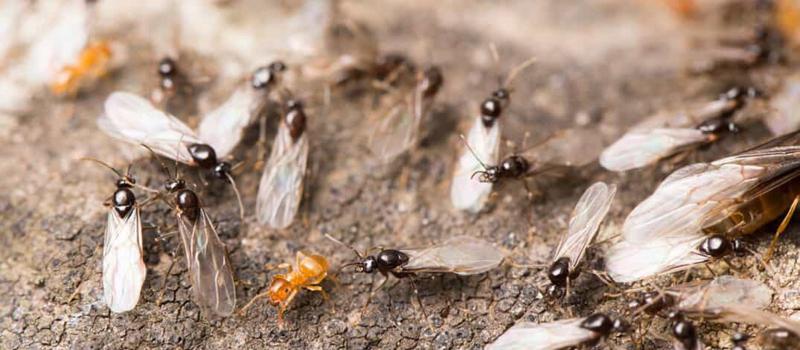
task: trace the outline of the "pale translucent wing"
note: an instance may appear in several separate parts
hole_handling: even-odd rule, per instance
[[[194,143],[203,143],[188,126],[178,119],[155,108],[149,101],[136,95],[124,92],[114,92],[105,100],[105,114],[98,119],[98,126],[109,135],[120,140],[137,145],[142,144],[146,145],[161,155],[191,165],[194,161],[185,146]]]
[[[146,267],[143,260],[142,241],[142,230],[139,209],[133,208],[125,218],[120,218],[116,210],[110,208],[105,235],[105,241],[103,249],[103,277],[104,300],[112,312],[119,313],[132,310],[138,302],[142,286],[146,276]]]
[[[630,131],[602,152],[599,160],[601,165],[605,168],[612,171],[625,171],[646,166],[680,151],[698,144],[709,142],[712,138],[695,128],[670,129],[660,128],[658,129]]]
[[[450,192],[451,202],[456,209],[473,212],[479,212],[483,207],[492,189],[492,183],[483,183],[471,177],[477,171],[484,170],[479,161],[465,146],[456,166]],[[467,142],[481,160],[487,164],[495,164],[499,163],[500,126],[497,120],[492,127],[486,128],[480,116],[475,119],[467,137]]]
[[[281,123],[270,157],[264,167],[264,171],[259,185],[256,209],[257,217],[260,223],[269,225],[274,228],[284,228],[289,226],[295,217],[301,202],[303,189],[303,181],[305,174],[309,147],[306,134],[304,132],[297,141],[292,140],[288,129],[285,124]]]
[[[398,156],[402,154],[415,145],[419,136],[421,120],[422,115],[415,114],[415,99],[412,93],[401,99],[396,103],[392,105],[381,119],[377,129],[371,134],[369,144],[371,151],[379,160],[382,164],[388,164]]]
[[[578,167],[586,165],[597,160],[603,149],[603,142],[598,133],[594,130],[579,128],[574,128],[561,131],[539,144],[523,152],[522,157],[535,164],[539,164],[544,167],[548,165]]]
[[[48,83],[65,66],[75,63],[87,43],[89,34],[88,9],[86,1],[82,0],[68,0],[63,3],[58,15],[50,23],[43,33],[33,43],[28,53],[26,61],[28,78],[37,83]]]
[[[224,317],[230,315],[234,310],[236,303],[235,283],[233,277],[232,268],[228,259],[225,245],[219,238],[211,220],[205,211],[201,209],[200,214],[195,222],[191,222],[186,218],[179,217],[179,231],[185,250],[194,300],[207,314],[212,314]]]
[[[632,130],[636,130],[643,131],[660,128],[687,128],[694,127],[706,120],[716,117],[737,107],[738,103],[734,100],[721,98],[710,102],[703,103],[686,110],[675,112],[661,112],[647,118],[633,127]]]
[[[617,243],[608,250],[605,258],[606,268],[611,278],[616,282],[625,283],[637,281],[651,276],[678,271],[708,260],[707,256],[701,254],[696,250],[705,237],[699,233],[694,237],[655,237],[651,240],[634,243],[624,240]]]
[[[26,10],[31,11],[27,2],[10,0],[0,1],[0,67],[5,65],[6,54],[20,41],[21,35],[16,30],[23,19]]]
[[[681,299],[677,306],[678,310],[685,314],[710,317],[718,310],[723,309],[731,305],[740,305],[758,309],[763,309],[769,306],[772,299],[773,291],[763,283],[755,280],[741,279],[730,276],[721,276],[706,284],[692,289],[681,294]]]
[[[462,275],[471,275],[483,273],[499,266],[504,258],[504,254],[490,243],[473,237],[462,236],[453,238],[443,244],[421,249],[401,249],[401,251],[409,256],[409,262],[401,267],[403,272],[444,272]]]
[[[726,205],[744,193],[755,184],[764,173],[765,168],[758,166],[743,166],[735,164],[727,164],[719,166],[690,165],[686,170],[680,169],[681,176],[670,177],[656,189],[652,195],[638,205],[629,215],[623,225],[623,239],[633,242],[640,242],[663,237],[679,237],[688,233],[699,232],[708,218],[718,212],[720,205]]]
[[[580,326],[584,319],[569,319],[547,323],[537,324],[529,322],[522,322],[517,324],[510,328],[492,343],[485,348],[488,350],[554,350],[567,348],[573,346],[577,346],[597,338],[598,334]]]
[[[793,75],[784,81],[784,85],[779,92],[770,97],[769,103],[772,108],[772,112],[767,114],[764,119],[765,123],[773,135],[783,135],[800,129],[800,113],[797,112],[800,110],[800,75]]]
[[[206,114],[198,126],[198,135],[201,140],[213,147],[216,153],[217,157],[222,158],[230,154],[242,138],[243,131],[250,123],[260,104],[259,102],[264,98],[263,94],[248,86],[239,87],[221,106]]]
[[[716,320],[723,322],[731,322],[744,323],[756,325],[776,327],[786,329],[796,334],[800,334],[800,322],[788,319],[778,315],[765,311],[759,309],[741,305],[731,305],[720,312]]]
[[[589,187],[581,197],[576,205],[569,223],[568,233],[562,239],[554,255],[554,261],[562,257],[566,257],[570,258],[569,270],[573,270],[581,261],[587,247],[593,239],[597,232],[600,224],[607,214],[616,192],[616,186],[612,184],[610,186],[602,182],[598,182]]]

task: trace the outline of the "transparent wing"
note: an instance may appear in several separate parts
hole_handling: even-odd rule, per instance
[[[677,306],[678,310],[685,314],[707,318],[711,317],[723,309],[731,305],[740,305],[758,309],[765,309],[772,301],[773,291],[763,283],[755,280],[741,279],[730,276],[721,276],[703,285],[692,288],[681,293],[680,301]]]
[[[53,18],[43,33],[36,38],[29,51],[26,60],[28,78],[37,83],[47,83],[59,73],[61,69],[68,65],[74,64],[88,40],[89,30],[89,14],[87,2],[80,0],[67,0],[62,3],[58,15]]]
[[[650,240],[671,237],[678,237],[693,233],[699,233],[708,218],[720,212],[720,208],[729,206],[750,188],[756,184],[767,169],[761,166],[746,166],[735,164],[716,165],[712,164],[694,164],[678,170],[678,175],[668,177],[656,190],[652,195],[638,205],[629,215],[623,225],[623,239],[633,242],[642,242]]]
[[[416,88],[413,92],[404,94],[397,102],[392,104],[388,111],[382,117],[376,131],[371,134],[369,145],[371,151],[379,160],[383,164],[387,164],[414,146],[418,140],[423,115],[420,113],[415,113],[418,109],[417,105],[420,100],[417,95]]]
[[[291,224],[297,212],[301,202],[303,189],[303,180],[305,175],[308,152],[308,138],[304,132],[297,141],[292,140],[288,129],[285,124],[281,123],[270,157],[265,165],[258,192],[256,211],[259,222],[274,228],[285,228]]]
[[[612,246],[607,252],[605,258],[607,271],[613,280],[620,283],[634,282],[651,276],[679,271],[708,260],[708,257],[698,253],[697,248],[705,238],[699,232],[696,236],[678,237],[656,237],[648,241],[632,243],[626,240],[621,241]]]
[[[219,238],[211,220],[203,209],[195,222],[191,222],[185,218],[179,217],[179,231],[184,247],[195,302],[208,314],[212,314],[224,317],[230,315],[234,310],[236,303],[235,283],[233,277],[232,268],[228,259],[225,245]]]
[[[249,86],[244,86],[239,88],[220,106],[216,109],[206,114],[198,126],[198,137],[213,147],[216,153],[217,157],[222,158],[230,154],[242,138],[242,132],[250,123],[265,97],[261,91],[256,91]]]
[[[800,75],[795,74],[785,80],[783,86],[780,91],[772,96],[769,100],[772,111],[766,115],[764,119],[765,123],[773,135],[783,135],[794,131],[800,129],[800,116],[796,112],[800,107]]]
[[[112,312],[119,313],[132,310],[138,302],[142,286],[146,276],[146,267],[143,260],[142,241],[142,231],[139,208],[135,208],[129,212],[127,216],[122,219],[114,208],[109,211],[105,235],[105,241],[103,249],[103,277],[104,300]]]
[[[492,343],[485,348],[488,350],[557,350],[579,345],[597,338],[597,334],[580,326],[584,319],[583,317],[578,319],[570,319],[540,324],[525,322],[519,323],[510,328]]]
[[[452,204],[456,209],[469,211],[474,213],[480,211],[485,203],[492,189],[492,183],[484,183],[472,178],[473,174],[477,171],[484,170],[480,163],[465,146],[457,163],[452,182],[450,195]],[[467,142],[477,155],[480,160],[487,164],[495,164],[499,162],[500,131],[500,125],[497,121],[492,127],[488,128],[483,124],[479,115],[475,120],[467,136]]]
[[[142,144],[146,145],[161,155],[191,165],[193,161],[186,146],[193,143],[203,143],[188,126],[178,119],[157,109],[147,100],[131,93],[121,92],[114,92],[105,100],[105,114],[98,119],[98,127],[109,135],[120,140],[137,145]]]
[[[680,111],[663,112],[657,113],[634,126],[632,130],[644,131],[661,128],[665,128],[669,129],[676,128],[690,128],[696,126],[704,121],[720,116],[724,113],[733,110],[738,104],[735,100],[722,98],[712,101],[703,103],[687,109]]]
[[[600,136],[596,131],[582,128],[576,128],[563,130],[549,137],[544,141],[522,152],[521,155],[534,164],[538,164],[538,168],[545,168],[548,166],[563,166],[578,167],[586,165],[598,159],[599,156],[603,149],[603,142]]]
[[[553,260],[554,261],[562,257],[568,257],[570,260],[570,270],[573,270],[581,261],[587,247],[593,239],[597,232],[600,224],[605,217],[609,209],[615,195],[616,189],[615,185],[608,185],[602,182],[597,182],[588,188],[581,197],[576,205],[569,223],[568,233],[563,237],[556,250]]]
[[[788,319],[772,313],[755,308],[742,305],[732,305],[719,312],[717,320],[721,322],[731,322],[744,323],[763,326],[771,326],[786,329],[796,334],[800,334],[800,322]]]
[[[483,273],[499,266],[504,258],[504,254],[490,243],[473,237],[462,236],[449,239],[444,244],[418,249],[401,249],[401,251],[409,256],[409,262],[401,267],[403,272],[444,272],[462,275],[471,275]]]
[[[694,128],[668,129],[661,128],[657,129],[630,131],[602,152],[599,160],[601,165],[605,168],[612,171],[625,171],[642,167],[649,165],[661,159],[677,153],[693,146],[711,141],[711,136],[706,134]]]

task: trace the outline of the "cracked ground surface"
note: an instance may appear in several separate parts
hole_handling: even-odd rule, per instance
[[[598,179],[619,184],[618,195],[600,232],[601,241],[618,233],[625,215],[677,166],[690,161],[709,160],[764,140],[768,134],[757,122],[709,149],[639,171],[612,175],[595,164],[559,177],[536,181],[544,195],[530,202],[519,182],[500,187],[486,212],[476,216],[457,213],[448,204],[449,182],[460,145],[457,134],[465,131],[480,102],[496,87],[497,77],[533,55],[539,61],[516,81],[510,110],[502,119],[505,139],[520,141],[526,131],[537,141],[560,129],[588,122],[607,143],[650,113],[712,98],[730,84],[748,79],[769,84],[785,74],[792,64],[772,65],[701,76],[686,75],[688,62],[701,51],[688,44],[697,36],[721,30],[719,21],[685,21],[656,2],[599,1],[549,1],[459,2],[393,1],[346,3],[345,13],[373,27],[384,51],[403,52],[419,62],[440,64],[445,74],[445,86],[437,100],[421,146],[393,173],[376,177],[364,145],[371,130],[369,94],[335,93],[322,117],[320,90],[308,89],[311,149],[307,194],[297,223],[285,231],[270,231],[259,226],[251,215],[240,223],[234,197],[223,186],[200,194],[229,249],[236,276],[239,307],[265,289],[280,263],[293,261],[296,250],[320,253],[336,265],[352,260],[352,253],[326,240],[326,232],[360,248],[417,246],[464,234],[482,237],[506,249],[514,262],[480,276],[425,275],[417,280],[426,320],[407,281],[391,281],[365,306],[373,277],[346,273],[322,284],[332,297],[326,301],[316,293],[302,292],[288,311],[283,329],[276,324],[276,309],[261,301],[245,314],[209,321],[193,303],[170,208],[155,204],[144,211],[147,276],[139,305],[130,313],[112,315],[102,302],[101,263],[105,211],[102,202],[113,190],[113,178],[106,170],[78,160],[86,155],[124,166],[119,145],[98,131],[95,121],[109,92],[122,88],[131,89],[130,75],[143,79],[153,72],[154,58],[135,58],[124,69],[73,101],[41,98],[29,115],[4,119],[0,141],[0,335],[0,349],[68,348],[269,348],[273,349],[392,348],[480,349],[519,320],[548,321],[600,311],[621,315],[626,303],[619,291],[644,285],[665,286],[682,276],[660,277],[640,285],[609,287],[587,272],[576,281],[571,296],[562,302],[550,301],[539,291],[547,279],[540,268],[520,266],[545,263],[566,227],[573,205],[587,186]],[[787,316],[800,307],[797,273],[797,225],[792,225],[767,273],[751,255],[734,259],[739,271],[731,271],[723,262],[709,265],[715,274],[731,273],[764,281],[777,290],[771,309]],[[256,131],[251,129],[235,156],[245,162],[236,177],[251,214],[260,173],[256,168]],[[649,325],[634,323],[649,333],[636,343],[629,337],[610,338],[607,344],[616,348],[671,349],[664,321],[656,320]],[[748,327],[702,324],[700,332],[706,344],[729,349],[732,330],[754,331]],[[132,164],[139,182],[157,185],[165,179],[156,162],[143,158]],[[764,253],[772,226],[744,241],[752,250]],[[602,242],[589,249],[588,268],[602,269]],[[698,267],[688,278],[709,278],[712,272]],[[747,25],[749,17],[727,19],[728,26]],[[496,45],[500,61],[492,60],[489,43]],[[276,118],[269,119],[269,136],[274,134]]]

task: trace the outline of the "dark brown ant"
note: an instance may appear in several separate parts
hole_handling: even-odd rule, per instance
[[[750,336],[744,333],[739,332],[735,332],[731,337],[731,340],[734,345],[731,350],[746,350],[745,343],[749,340]]]
[[[608,337],[613,333],[619,333],[628,331],[629,326],[626,322],[618,318],[614,319],[602,313],[596,313],[589,316],[581,322],[580,327],[591,331],[599,335],[599,336],[585,344],[589,347],[595,346],[601,340]]]
[[[712,235],[704,240],[698,248],[705,255],[716,258],[721,258],[732,253],[737,254],[743,252],[744,249],[739,239],[734,239],[732,240],[720,235]]]
[[[698,350],[699,341],[697,335],[696,327],[689,321],[683,318],[683,316],[679,313],[674,312],[670,314],[669,318],[673,320],[671,327],[673,335],[683,346],[684,350]]]
[[[281,73],[283,73],[287,68],[285,64],[281,61],[274,61],[267,66],[259,67],[253,74],[251,78],[251,86],[256,89],[261,89],[274,86],[278,81]]]

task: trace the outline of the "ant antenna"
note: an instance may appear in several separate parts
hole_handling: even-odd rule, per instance
[[[358,258],[363,259],[364,257],[359,251],[350,245],[347,244],[337,239],[326,233],[325,237],[332,241],[350,249],[356,254]],[[340,268],[340,269],[344,267],[354,265],[358,263],[356,262],[357,263],[352,263],[344,265]]]
[[[464,135],[460,134],[459,136],[464,143],[467,148],[479,163],[484,169],[488,168],[484,162],[480,159],[477,154],[472,148],[467,141]]]
[[[233,178],[230,174],[226,173],[225,176],[226,174],[227,179],[231,182],[233,190],[236,196],[238,203],[240,211],[240,220],[244,221],[244,209],[241,197],[237,187],[236,183]]]
[[[492,43],[489,43],[489,50],[493,60],[494,60],[495,64],[499,62],[499,53],[497,49],[496,45],[494,42],[490,42]]]
[[[527,60],[513,68],[510,72],[503,85],[504,87],[508,88],[517,76],[524,70],[530,66],[537,61],[536,57],[532,57]]]
[[[116,169],[106,163],[95,158],[87,157],[83,157],[79,160],[86,161],[91,161],[96,163],[111,170],[112,171],[120,178],[124,178],[126,176],[124,176]]]
[[[159,164],[162,168],[162,170],[166,173],[167,177],[171,177],[169,169],[158,154],[150,147],[149,146],[144,144],[140,144],[140,145],[148,150],[159,163]],[[177,177],[177,172],[176,174],[176,179]]]

